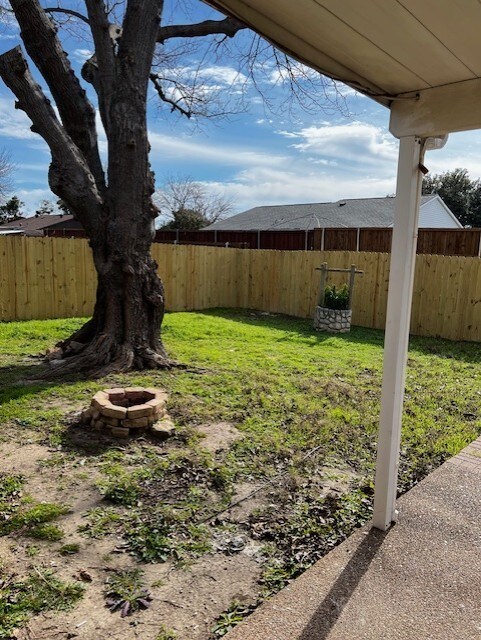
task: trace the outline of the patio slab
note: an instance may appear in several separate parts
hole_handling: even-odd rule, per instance
[[[227,640],[460,640],[481,639],[481,438],[435,471],[399,500],[400,521],[386,533],[366,527],[359,530],[261,607],[243,623],[225,636]]]

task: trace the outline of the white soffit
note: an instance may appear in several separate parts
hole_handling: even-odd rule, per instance
[[[438,135],[452,131],[481,128],[481,2],[477,0],[206,0],[214,7],[243,21],[260,34],[296,58],[326,75],[347,84],[391,109],[391,131],[395,136],[418,135]]]

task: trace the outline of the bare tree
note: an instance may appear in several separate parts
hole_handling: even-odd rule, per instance
[[[12,176],[14,169],[14,164],[12,163],[11,156],[8,151],[4,149],[0,149],[0,197],[5,198],[7,194],[8,194],[12,187]]]
[[[215,85],[205,73],[206,55],[220,56],[227,42],[246,28],[243,24],[232,18],[191,23],[176,22],[160,0],[85,0],[85,15],[72,2],[65,6],[58,0],[49,6],[38,0],[1,0],[10,20],[18,23],[23,44],[30,60],[38,69],[57,107],[58,115],[30,71],[28,61],[19,45],[0,56],[0,76],[17,98],[16,108],[23,110],[33,123],[31,129],[42,137],[50,148],[49,186],[82,224],[88,236],[98,277],[96,303],[92,319],[72,336],[59,345],[62,357],[53,371],[55,375],[83,371],[95,375],[114,371],[172,366],[159,336],[164,312],[164,290],[150,251],[158,209],[153,202],[154,178],[149,162],[149,144],[147,134],[147,98],[149,81],[153,84],[162,102],[177,113],[190,117],[206,113],[216,113]],[[63,29],[72,29],[72,25],[85,29],[95,52],[82,68],[82,77],[95,91],[98,109],[108,142],[106,171],[100,157],[95,118],[95,109],[71,66],[60,39]],[[247,52],[239,56],[245,67],[253,70],[256,64],[262,64],[262,51],[269,46],[252,37]],[[276,54],[287,82],[298,82],[303,78],[292,71],[296,66],[280,54]],[[180,59],[196,48],[201,62],[194,68],[185,62],[180,66]],[[175,0],[172,5],[177,10],[189,4]],[[224,102],[223,113],[230,109]]]
[[[154,196],[154,200],[161,212],[161,217],[164,221],[161,228],[166,229],[186,229],[195,230],[206,226],[226,217],[232,212],[233,206],[232,199],[220,193],[209,192],[203,184],[195,181],[190,177],[178,178],[170,177],[164,183],[161,188],[157,190]]]

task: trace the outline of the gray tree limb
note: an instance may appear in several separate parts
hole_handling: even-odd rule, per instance
[[[99,96],[99,110],[105,131],[108,132],[110,125],[109,113],[116,66],[114,46],[111,36],[108,18],[103,0],[85,0],[90,26],[95,48],[95,61],[87,61],[85,73],[82,69],[83,78],[87,79],[86,71],[91,70],[90,81]]]
[[[51,21],[37,0],[11,0],[11,5],[20,26],[22,39],[29,55],[39,70],[48,85],[57,106],[63,124],[67,133],[83,154],[100,191],[105,190],[105,180],[98,149],[95,119],[95,110],[88,99],[84,90],[76,77]]]
[[[183,38],[200,37],[210,35],[224,35],[228,37],[233,37],[241,30],[248,28],[244,23],[232,17],[228,17],[220,21],[210,20],[195,24],[175,25],[167,25],[159,29],[157,39],[158,43],[163,44],[166,40],[174,38]]]
[[[0,56],[0,75],[5,83],[17,97],[16,107],[26,113],[33,123],[32,130],[42,136],[50,148],[52,155],[52,162],[49,178],[51,188],[60,197],[67,200],[74,207],[78,218],[89,234],[96,234],[97,222],[100,216],[103,202],[93,177],[82,154],[58,120],[50,102],[32,76],[19,46]]]

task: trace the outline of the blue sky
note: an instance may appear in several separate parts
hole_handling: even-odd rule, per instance
[[[257,74],[262,90],[277,106],[276,115],[268,112],[249,79],[236,71],[234,58],[219,57],[205,61],[201,67],[206,90],[231,99],[244,98],[249,110],[226,119],[187,120],[171,114],[168,108],[160,106],[155,94],[150,97],[149,126],[152,149],[151,159],[159,188],[167,177],[189,177],[204,184],[208,192],[224,194],[232,199],[235,213],[259,205],[332,201],[343,198],[384,196],[395,191],[397,142],[388,132],[389,111],[348,88],[338,87],[345,97],[346,108],[342,113],[331,108],[307,114],[295,109],[291,115],[281,107],[288,90],[274,68],[266,64]],[[49,153],[43,141],[29,130],[29,120],[23,113],[14,109],[14,97],[0,81],[0,146],[9,150],[16,165],[13,191],[25,203],[29,213],[33,213],[42,199],[56,199],[48,189],[47,176]],[[481,132],[469,132],[451,135],[446,147],[427,156],[426,165],[434,173],[465,166],[473,179],[481,177]],[[70,35],[63,42],[76,71],[90,54],[91,46],[88,40]],[[20,43],[15,26],[2,27],[0,34],[0,53]],[[213,13],[196,0],[191,0],[191,18],[197,21]],[[182,71],[189,74],[201,52],[193,52],[183,63]],[[100,134],[101,148],[105,148],[104,136]],[[332,89],[327,88],[328,97],[333,97]],[[82,2],[75,2],[75,8],[81,8]]]

